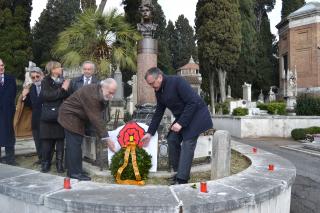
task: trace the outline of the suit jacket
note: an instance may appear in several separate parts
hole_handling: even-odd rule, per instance
[[[182,126],[181,133],[184,140],[190,139],[194,137],[211,128],[213,125],[210,113],[205,103],[200,96],[196,93],[185,79],[179,76],[168,76],[164,75],[161,87],[156,93],[157,105],[156,110],[148,130],[148,133],[154,135],[159,125],[164,113],[167,107],[172,112],[176,119],[175,122],[178,122]]]
[[[26,98],[25,103],[25,105],[30,107],[32,110],[32,116],[31,125],[33,130],[38,130],[40,125],[41,110],[42,110],[43,99],[40,95],[38,96],[36,89],[36,87],[33,83],[31,87],[30,86],[30,91]]]
[[[4,147],[14,146],[15,142],[15,137],[13,123],[14,116],[16,107],[15,103],[16,93],[17,88],[16,87],[16,81],[14,77],[6,74],[4,74],[4,83],[2,86],[0,83],[0,146],[6,146]]]
[[[72,79],[70,85],[68,92],[71,94],[78,90],[79,89],[84,85],[84,79],[83,81],[84,75],[82,75],[78,77]],[[96,84],[100,81],[94,76],[92,76],[91,83],[92,84]]]
[[[102,114],[105,108],[104,101],[100,84],[91,84],[81,88],[74,93],[67,99],[64,102],[60,107],[59,111],[58,122],[67,130],[71,132],[76,133],[80,135],[85,135],[85,126],[88,121],[96,128],[98,133],[99,137],[103,138],[108,136],[108,132],[105,126],[106,126]]]

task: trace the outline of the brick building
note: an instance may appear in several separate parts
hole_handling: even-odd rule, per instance
[[[281,21],[277,26],[279,34],[279,53],[280,95],[286,97],[287,95],[287,82],[286,78],[288,71],[297,72],[297,81],[298,93],[305,92],[307,91],[320,93],[320,2],[311,2],[304,5],[304,6],[292,13],[286,18]]]

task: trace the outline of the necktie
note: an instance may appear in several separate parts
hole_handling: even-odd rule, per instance
[[[0,76],[0,84],[2,87],[4,83],[3,79],[3,76]]]
[[[84,85],[88,85],[89,83],[90,78],[85,78],[85,82]]]
[[[36,86],[37,95],[39,96],[39,95],[41,91],[41,86],[39,85],[40,86]]]

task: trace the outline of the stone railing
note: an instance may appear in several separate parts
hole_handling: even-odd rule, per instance
[[[0,198],[1,212],[16,212],[20,213],[27,212],[39,213],[78,212],[161,212],[165,213],[170,212],[252,212],[290,213],[291,187],[295,179],[296,169],[290,162],[276,155],[260,150],[256,153],[252,153],[252,147],[232,141],[232,148],[246,156],[253,162],[249,168],[235,175],[212,181],[207,181],[208,193],[202,193],[199,189],[199,183],[196,183],[197,188],[191,188],[192,184],[168,186],[149,185],[145,186],[132,186],[86,182],[71,181],[72,189],[68,190],[63,189],[63,177],[40,173],[36,171],[0,164]],[[274,164],[274,171],[268,171],[268,164]]]
[[[284,116],[274,115],[252,116],[241,116],[219,115],[214,115],[213,120],[214,128],[218,130],[225,130],[229,132],[232,136],[240,138],[248,138],[271,137],[279,137],[286,138],[291,137],[291,131],[296,128],[305,128],[313,126],[320,126],[320,116]]]

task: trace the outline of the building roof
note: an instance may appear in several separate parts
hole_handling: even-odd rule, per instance
[[[201,82],[198,76],[181,76],[184,78],[191,84],[199,84],[200,86]]]
[[[188,63],[185,65],[179,68],[178,71],[181,70],[186,70],[190,69],[195,70],[199,70],[199,65],[195,63],[192,56],[191,57]]]
[[[289,19],[294,18],[295,18],[307,15],[315,14],[319,13],[320,15],[320,2],[311,2],[307,3],[303,6],[297,10],[291,13],[288,17]]]

